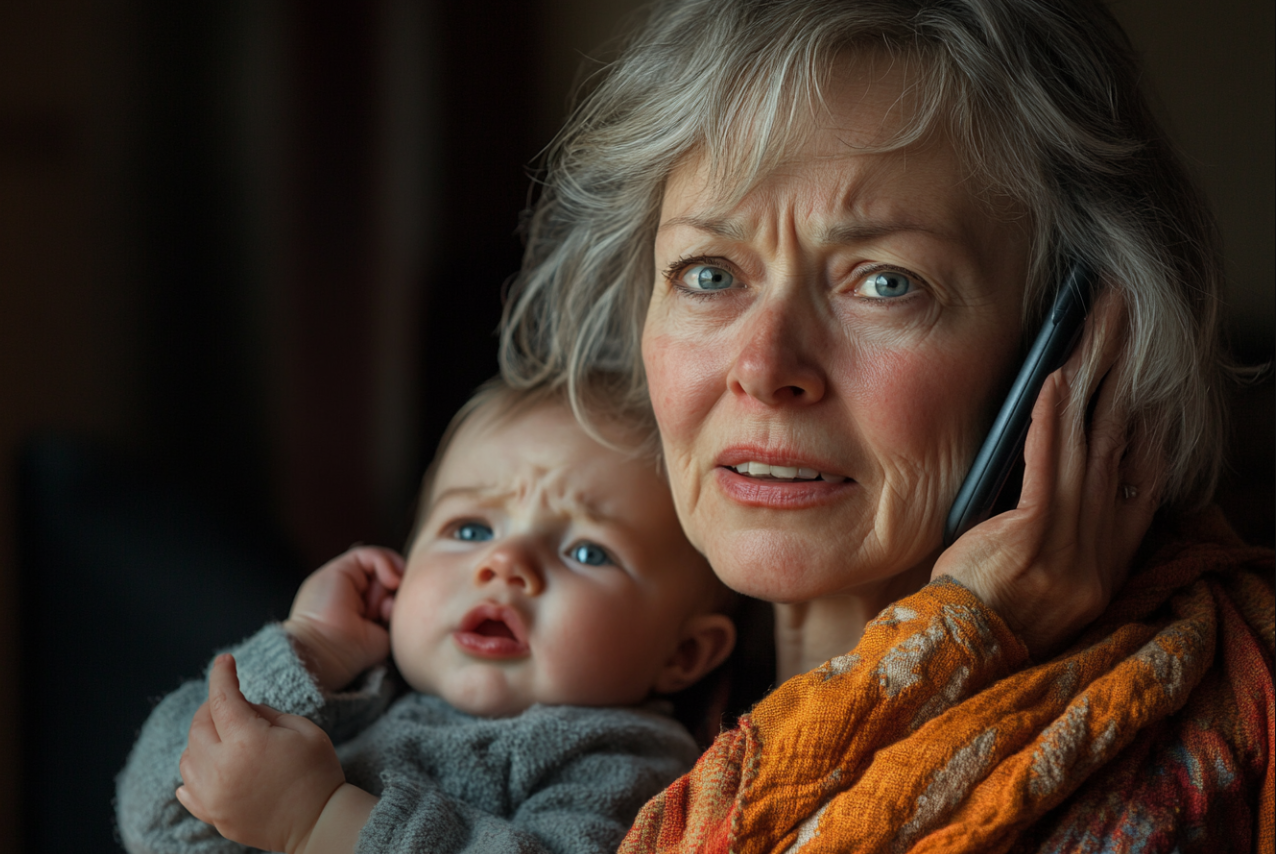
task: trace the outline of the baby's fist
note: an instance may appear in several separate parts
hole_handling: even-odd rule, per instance
[[[342,689],[364,670],[385,660],[389,654],[389,637],[387,627],[397,589],[404,571],[404,559],[392,550],[376,547],[356,547],[326,564],[308,577],[299,590],[284,628],[293,639],[308,667],[323,690],[333,692]]]
[[[290,852],[301,851],[330,797],[346,780],[330,740],[320,728],[303,717],[283,714],[267,706],[248,703],[239,688],[234,659],[229,654],[217,657],[210,676],[208,701],[196,712],[179,768],[184,784],[176,790],[177,799],[196,817],[212,825],[227,839],[264,850]]]

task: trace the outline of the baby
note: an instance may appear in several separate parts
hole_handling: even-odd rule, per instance
[[[667,485],[652,463],[604,446],[583,431],[560,396],[489,385],[456,416],[427,474],[407,562],[386,548],[356,547],[313,573],[298,590],[287,622],[270,626],[213,662],[208,681],[187,683],[153,710],[118,781],[117,820],[129,851],[226,852],[252,848],[290,852],[614,852],[641,804],[689,768],[700,752],[686,731],[648,700],[688,687],[727,658],[736,638],[732,620],[721,612],[725,590],[681,532]],[[384,665],[388,656],[411,691],[403,693]]]

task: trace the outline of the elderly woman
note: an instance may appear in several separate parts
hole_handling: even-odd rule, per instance
[[[505,374],[517,384],[566,383],[585,423],[621,411],[653,419],[683,527],[730,587],[775,604],[779,687],[718,739],[693,772],[643,809],[624,851],[1270,851],[1273,841],[1273,602],[1270,552],[1244,548],[1208,502],[1220,467],[1227,364],[1219,347],[1220,260],[1211,218],[1140,96],[1130,46],[1105,9],[1088,0],[683,0],[661,6],[557,139],[530,228],[526,262],[506,312],[502,355]],[[1069,259],[1084,259],[1100,276],[1082,344],[1036,399],[1018,503],[942,549],[943,519]]]

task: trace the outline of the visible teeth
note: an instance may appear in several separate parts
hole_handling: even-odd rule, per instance
[[[839,483],[848,479],[844,476],[832,474],[823,474],[813,468],[775,465],[771,465],[754,461],[738,464],[733,467],[738,473],[753,477],[789,480],[807,480],[822,479],[828,482]]]

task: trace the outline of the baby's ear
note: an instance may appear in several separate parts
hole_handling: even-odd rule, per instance
[[[712,613],[692,616],[683,627],[681,640],[675,650],[660,670],[653,688],[656,693],[665,694],[674,693],[692,685],[724,661],[733,649],[736,638],[735,626],[730,618],[722,614]]]

